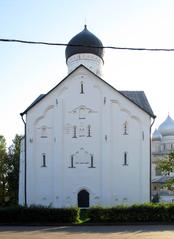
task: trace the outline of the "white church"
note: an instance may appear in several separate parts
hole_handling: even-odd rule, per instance
[[[119,91],[102,79],[102,70],[104,63],[102,43],[96,36],[89,31],[85,25],[85,29],[72,38],[67,45],[65,53],[68,70],[68,75],[53,88],[46,93],[41,95],[21,114],[25,127],[25,137],[21,145],[20,166],[19,195],[19,205],[38,205],[51,206],[57,208],[61,208],[74,206],[83,207],[90,207],[95,205],[112,206],[125,203],[126,204],[141,203],[150,201],[151,195],[151,157],[150,142],[151,126],[155,116],[143,91]]]
[[[152,136],[152,196],[158,198],[159,201],[168,202],[174,202],[174,192],[171,191],[164,187],[162,187],[166,181],[167,182],[170,179],[174,178],[174,172],[170,173],[170,175],[164,175],[161,171],[159,167],[159,164],[160,160],[166,158],[170,153],[174,151],[174,121],[169,114],[166,119],[159,125],[158,129],[155,129]]]

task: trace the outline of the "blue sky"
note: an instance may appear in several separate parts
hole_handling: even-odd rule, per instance
[[[66,43],[76,34],[82,30],[85,23],[85,18],[89,30],[101,39],[104,45],[120,46],[125,47],[174,48],[174,0],[110,0],[106,1],[98,0],[66,0],[62,1],[58,0],[32,0],[28,1],[20,0],[0,0],[0,38],[8,38],[28,40]],[[4,43],[0,42],[0,113],[1,117],[0,124],[0,133],[6,137],[8,146],[16,133],[23,133],[23,124],[19,115],[39,94],[45,93],[53,87],[66,76],[67,72],[64,53],[65,47],[60,47],[29,45],[25,45],[14,43]],[[144,90],[155,113],[158,117],[155,124],[156,127],[167,117],[168,111],[174,119],[174,96],[173,92],[174,70],[174,52],[133,52],[113,50],[105,50],[104,79],[118,90]]]

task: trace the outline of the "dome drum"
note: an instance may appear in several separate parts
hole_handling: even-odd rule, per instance
[[[67,59],[68,73],[70,73],[71,72],[81,64],[85,66],[90,70],[96,74],[97,75],[102,76],[102,70],[103,62],[101,58],[95,55],[89,53],[86,53],[82,54],[76,54]]]

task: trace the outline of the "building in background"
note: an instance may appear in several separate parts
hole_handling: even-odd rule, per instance
[[[174,150],[174,121],[168,114],[168,116],[164,122],[160,125],[158,129],[155,129],[155,130],[152,136],[152,193],[153,197],[157,197],[161,201],[174,201],[174,193],[161,187],[169,178],[173,177],[173,174],[172,174],[168,176],[162,175],[161,171],[158,166],[158,164],[159,160],[167,156],[170,152]]]
[[[46,94],[40,95],[21,115],[23,119],[25,115],[25,139],[21,146],[20,170],[19,193],[19,204],[36,205],[41,205],[57,207],[68,207],[72,206],[87,207],[97,205],[110,206],[125,203],[130,204],[148,202],[150,199],[150,192],[151,176],[150,167],[151,163],[150,158],[150,133],[152,121],[155,117],[146,97],[143,91],[118,91],[102,79],[102,70],[104,63],[102,42],[93,34],[85,26],[84,30],[71,39],[66,49],[66,61],[68,68],[68,75],[57,85]],[[112,69],[114,75],[116,69]]]

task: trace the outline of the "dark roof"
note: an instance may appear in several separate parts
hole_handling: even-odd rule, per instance
[[[36,103],[37,105],[37,101],[38,102],[46,95],[44,94],[40,94],[33,102],[28,108],[32,108]]]
[[[152,116],[154,116],[154,114],[148,101],[144,92],[145,91],[120,91],[120,92],[131,100],[136,104],[142,108],[144,110]]]
[[[89,53],[94,54],[98,56],[103,60],[103,45],[101,41],[93,34],[87,29],[86,24],[84,30],[79,33],[72,38],[69,42],[67,47],[66,48],[65,53],[67,62],[68,58],[72,56],[73,55],[81,53]]]
[[[33,103],[29,105],[31,106],[27,107],[27,109],[23,112],[19,114],[22,115],[26,114],[28,110],[29,110],[35,105],[43,98],[45,98],[43,97],[47,95],[45,94],[41,94],[32,102]]]
[[[149,103],[146,97],[144,92],[142,91],[119,91],[115,89],[115,88],[98,76],[83,65],[80,65],[75,69],[53,88],[46,94],[42,94],[37,97],[31,105],[23,112],[20,114],[22,115],[26,114],[29,110],[46,96],[52,91],[59,85],[64,81],[75,71],[82,66],[90,72],[101,80],[106,84],[108,85],[113,89],[125,97],[130,101],[137,105],[140,108],[152,117],[154,118],[156,117],[153,112]]]

